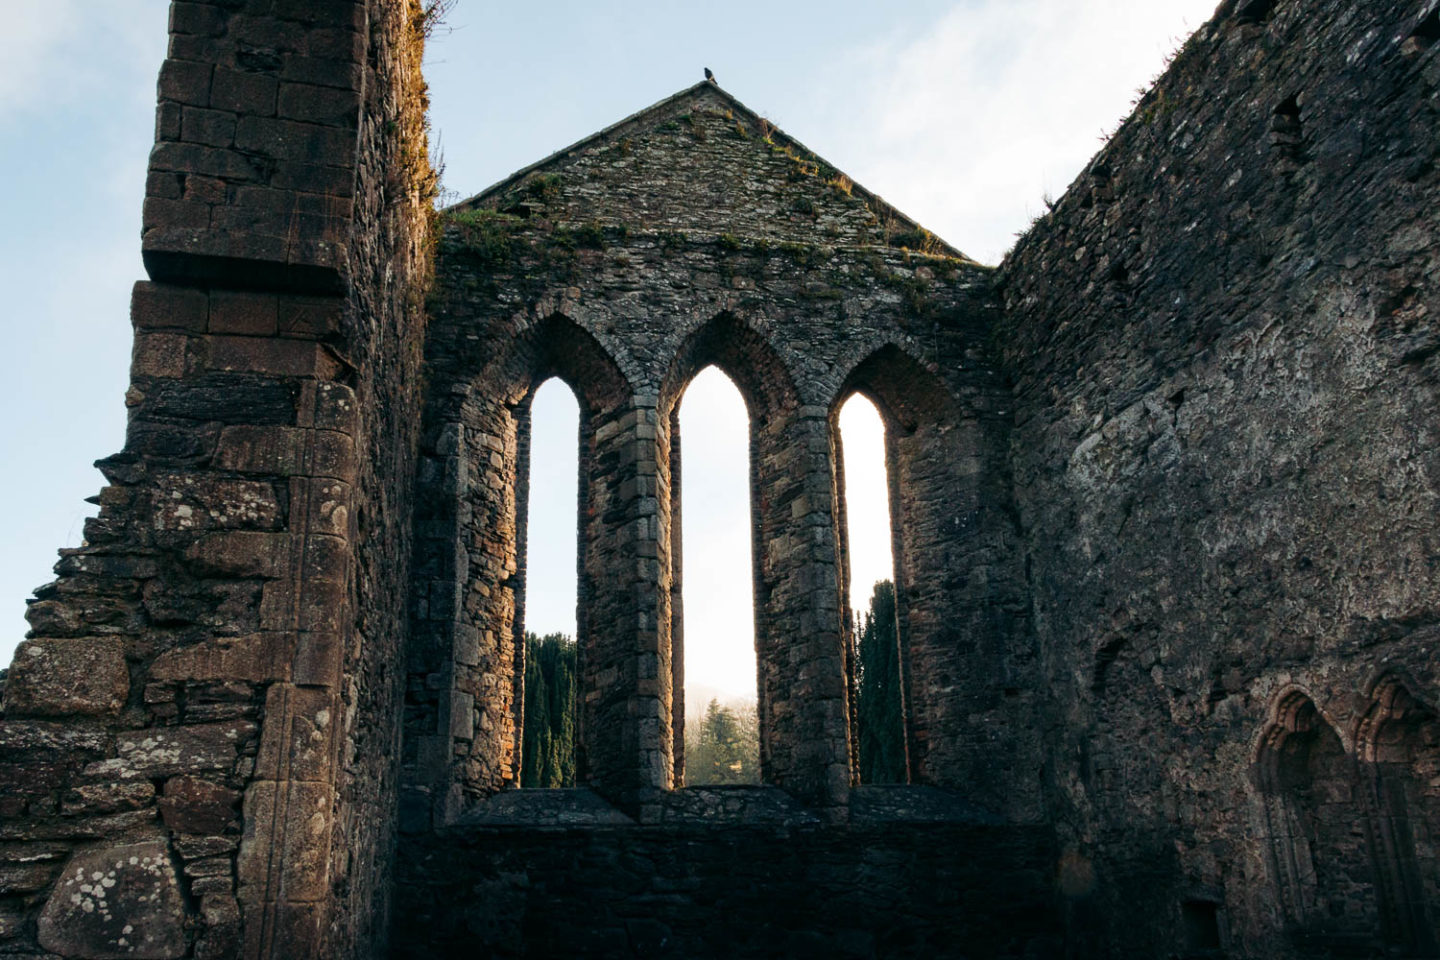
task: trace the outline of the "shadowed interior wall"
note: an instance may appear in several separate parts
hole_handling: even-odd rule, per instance
[[[575,944],[605,953],[896,955],[1324,957],[1339,952],[1433,956],[1440,935],[1440,567],[1436,191],[1440,184],[1440,11],[1435,0],[1226,0],[1066,194],[995,272],[968,261],[708,82],[686,90],[451,209],[433,233],[420,61],[427,14],[415,0],[174,2],[144,212],[126,448],[103,461],[99,511],[34,600],[0,714],[0,953],[16,956],[218,958],[558,952]],[[732,376],[748,403],[763,787],[678,790],[678,496],[673,407],[693,373],[712,362]],[[516,791],[523,675],[524,470],[530,395],[555,374],[580,398],[580,790]],[[885,411],[912,784],[857,787],[851,716],[853,676],[835,410],[858,389]]]
[[[1049,723],[1051,812],[1074,856],[1091,865],[1095,883],[1075,886],[1076,941],[1151,956],[1173,949],[1183,900],[1218,901],[1227,951],[1239,956],[1313,956],[1320,948],[1290,935],[1258,812],[1265,803],[1248,772],[1274,703],[1293,687],[1303,688],[1337,736],[1312,756],[1313,798],[1340,787],[1327,768],[1356,764],[1356,727],[1367,708],[1363,692],[1387,669],[1402,670],[1413,693],[1434,708],[1440,576],[1435,508],[1440,486],[1436,304],[1437,82],[1433,2],[1293,2],[1228,4],[1181,49],[1172,66],[1066,194],[1019,244],[999,276],[1007,314],[999,336],[1016,387],[1012,463],[1044,682],[1056,692],[1058,711]],[[1374,917],[1375,905],[1341,904],[1339,917]],[[1310,894],[1325,899],[1322,864]],[[1361,795],[1357,772],[1344,787]]]

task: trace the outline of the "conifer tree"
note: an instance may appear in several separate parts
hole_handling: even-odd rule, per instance
[[[857,646],[859,757],[861,783],[902,783],[906,780],[904,734],[901,706],[901,681],[899,669],[895,593],[893,583],[887,580],[875,583],[869,609],[864,616]]]
[[[722,704],[716,699],[712,699],[697,723],[686,726],[686,782],[691,785],[759,783],[758,723],[753,705]]]
[[[524,726],[522,742],[521,787],[573,787],[575,780],[576,645],[572,639],[559,633],[538,637],[533,634],[526,634],[525,697],[523,707]]]

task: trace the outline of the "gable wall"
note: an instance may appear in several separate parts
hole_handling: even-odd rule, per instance
[[[496,185],[456,209],[481,207],[527,215],[532,209],[549,219],[574,226],[589,223],[643,230],[769,238],[804,243],[899,245],[932,249],[915,225],[785,135],[710,84],[701,84]]]

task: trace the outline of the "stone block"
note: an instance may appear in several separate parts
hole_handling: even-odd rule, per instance
[[[129,670],[125,660],[124,641],[113,638],[33,639],[22,644],[15,655],[4,690],[6,713],[11,716],[107,715],[117,713],[125,704],[130,688]]]
[[[284,8],[284,15],[287,19],[300,21],[318,28],[346,29],[352,31],[361,29],[365,21],[365,4],[351,0],[289,0]]]
[[[293,641],[292,635],[284,633],[261,633],[238,637],[218,637],[167,651],[156,658],[150,667],[150,679],[157,681],[241,681],[255,683],[286,679]]]
[[[348,481],[355,476],[355,445],[353,439],[345,434],[328,430],[316,430],[314,440],[314,445],[308,472],[311,476],[331,478]]]
[[[256,776],[263,779],[285,780],[295,777],[326,779],[333,765],[335,725],[335,696],[328,690],[275,683],[266,694],[266,721],[256,762]]]
[[[207,63],[198,63],[167,59],[162,66],[158,82],[158,95],[160,99],[207,108],[210,104],[212,66]]]
[[[310,56],[335,60],[358,62],[364,55],[365,46],[363,33],[353,29],[343,28],[314,28],[309,31],[307,37],[306,53]]]
[[[185,550],[185,557],[197,576],[278,579],[288,574],[292,540],[289,534],[243,531],[222,531],[204,535]]]
[[[282,161],[277,164],[269,182],[270,187],[335,197],[349,198],[353,196],[355,174],[353,168],[321,163],[307,163],[292,161]]]
[[[237,861],[237,877],[242,902],[255,902],[278,899],[281,889],[287,901],[315,901],[325,896],[327,886],[334,789],[327,783],[259,780],[252,783],[244,795],[245,828]]]
[[[319,164],[331,162],[336,158],[353,155],[355,148],[355,133],[351,130],[298,122],[276,118],[242,117],[237,124],[235,142],[238,149],[280,159]]]
[[[302,389],[300,424],[354,436],[358,429],[359,409],[357,398],[353,389],[342,384],[331,382],[322,382],[314,384],[306,384]]]
[[[213,205],[223,204],[227,197],[227,184],[219,178],[207,177],[197,174],[184,176],[183,198],[188,201]]]
[[[168,828],[180,833],[195,834],[222,834],[238,817],[237,807],[241,798],[240,793],[208,780],[182,775],[166,781],[163,795],[159,801],[161,817]],[[224,859],[228,873],[228,859]]]
[[[222,431],[215,458],[216,467],[241,472],[281,475],[293,475],[300,472],[305,430],[276,426],[260,427],[237,425],[227,427]]]
[[[211,106],[217,109],[231,111],[245,116],[258,117],[269,117],[275,114],[278,82],[274,77],[254,72],[234,70],[223,66],[216,66],[211,91]]]
[[[254,159],[237,150],[180,142],[163,142],[156,145],[150,156],[150,167],[152,171],[162,172],[169,171],[184,174],[199,174],[205,176],[223,178],[228,181],[255,181],[264,179],[263,171]]]
[[[233,145],[236,122],[235,114],[227,111],[185,106],[182,111],[182,119],[180,139],[185,142],[218,147],[229,147]]]
[[[164,842],[154,841],[79,853],[67,863],[38,920],[39,943],[48,950],[64,956],[109,960],[121,958],[149,958],[159,960],[183,957],[186,951],[183,904],[176,873]]]
[[[184,192],[184,175],[172,172],[151,172],[147,174],[145,196],[163,197],[169,199],[180,199]]]
[[[328,534],[344,537],[350,536],[350,485],[336,479],[294,479],[291,483],[291,502],[302,502],[305,506],[305,533]]]
[[[201,896],[200,914],[204,924],[204,931],[195,946],[195,960],[229,960],[239,955],[242,934],[240,909],[237,901],[227,888],[218,889],[215,893],[203,893],[208,886],[198,879],[191,884],[192,894]]]
[[[123,780],[146,779],[212,771],[227,773],[233,768],[240,747],[256,733],[256,725],[246,720],[220,723],[158,728],[123,734],[116,737],[116,758],[88,765],[83,771],[86,777],[109,777]]]
[[[186,375],[189,338],[180,334],[164,333],[136,333],[133,346],[131,370],[132,377],[150,377],[180,379]]]
[[[291,678],[295,683],[322,687],[339,688],[343,665],[343,634],[338,630],[304,630],[298,634],[294,658],[291,669]]]
[[[155,798],[155,786],[148,782],[85,784],[67,790],[61,801],[61,812],[66,815],[100,814],[139,809],[152,805]]]
[[[162,102],[157,105],[155,125],[155,138],[157,142],[168,141],[178,141],[181,135],[183,108],[181,104],[172,102]]]
[[[277,530],[283,526],[284,512],[272,484],[263,481],[237,480],[191,474],[173,474],[156,477],[152,523],[158,531],[196,531],[217,528],[226,529]],[[258,427],[250,429],[263,433],[268,428]]]
[[[182,835],[174,837],[173,847],[182,859],[189,860],[214,857],[235,851],[239,844],[239,838],[235,836],[207,836]]]
[[[227,20],[224,9],[212,4],[200,2],[173,2],[170,7],[169,30],[172,34],[176,33],[203,36],[220,36],[224,34]]]
[[[78,728],[66,723],[39,721],[23,721],[12,717],[0,721],[0,760],[31,761],[43,758],[61,758],[79,754],[97,755],[107,750],[110,744],[110,736],[103,732]]]
[[[298,626],[300,630],[338,637],[342,633],[348,616],[348,592],[344,582],[316,581],[303,583],[300,597]]]
[[[209,369],[218,371],[252,373],[269,376],[331,379],[339,373],[340,367],[333,354],[323,345],[315,341],[282,339],[271,337],[253,337],[210,336],[206,342]]]
[[[353,61],[295,55],[285,56],[280,73],[281,80],[354,90],[361,87],[361,70],[359,64]]]
[[[59,868],[60,864],[49,862],[6,862],[0,859],[0,896],[33,894],[49,886]]]
[[[350,128],[354,128],[358,121],[360,103],[358,92],[352,90],[318,86],[312,84],[284,83],[279,89],[278,112],[281,117],[293,120]]]
[[[255,293],[236,291],[214,290],[210,296],[210,319],[208,328],[211,333],[236,334],[251,336],[271,336],[277,331],[278,299],[274,294]]]

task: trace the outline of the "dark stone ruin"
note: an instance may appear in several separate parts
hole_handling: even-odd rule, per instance
[[[973,263],[707,81],[670,97],[436,216],[419,68],[425,25],[419,0],[175,1],[146,198],[126,447],[103,461],[99,511],[28,610],[32,630],[4,681],[0,734],[0,957],[530,957],[1440,957],[1440,463],[1437,192],[1440,15],[1435,0],[1226,0],[1074,184],[996,270]],[[682,440],[676,406],[692,376],[713,363],[738,385],[749,411],[761,786],[686,787],[680,544]],[[549,376],[562,377],[580,401],[579,788],[521,790],[529,399]],[[838,407],[857,391],[874,400],[887,423],[907,783],[859,784]]]

